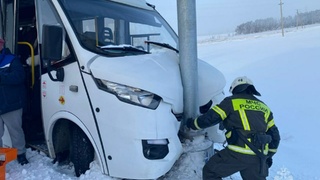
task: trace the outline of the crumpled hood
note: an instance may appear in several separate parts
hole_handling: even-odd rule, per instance
[[[222,99],[220,98],[224,98],[223,90],[226,84],[226,81],[224,76],[219,70],[207,63],[199,59],[198,64],[198,77],[199,75],[198,82],[198,86],[199,102],[199,106],[202,106],[206,104],[211,100],[215,101],[212,103],[216,104],[219,103]]]
[[[158,95],[163,98],[163,101],[172,105],[172,108],[175,113],[182,113],[183,109],[183,92],[178,61],[178,55],[172,51],[165,51],[162,52],[151,54],[135,56],[115,57],[111,58],[99,57],[94,60],[89,66],[89,68],[95,78],[102,79],[125,85],[142,89]]]
[[[164,102],[171,104],[174,113],[183,113],[183,91],[179,63],[178,65],[179,57],[174,51],[165,51],[157,53],[144,55],[107,58],[100,56],[94,60],[91,64],[88,65],[90,70],[95,78],[102,79],[125,85],[142,89],[156,94],[162,98]],[[199,96],[199,106],[205,105],[207,103],[215,97],[221,95],[226,83],[224,76],[221,72],[209,64],[201,60],[198,60],[198,84],[199,88],[198,92]]]

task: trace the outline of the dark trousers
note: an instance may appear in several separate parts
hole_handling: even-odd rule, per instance
[[[230,150],[227,148],[220,151],[213,155],[203,168],[203,180],[220,180],[225,177],[229,176],[239,171],[243,180],[265,180],[267,176],[262,176],[259,174],[260,170],[260,160],[258,156],[252,155],[246,155],[235,152]]]

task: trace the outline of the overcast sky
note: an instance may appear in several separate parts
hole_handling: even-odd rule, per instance
[[[260,0],[256,1],[250,0],[196,0],[197,24],[198,28],[197,29],[198,35],[206,35],[226,33],[234,32],[237,26],[248,21],[253,21],[257,19],[262,19],[272,17],[280,20],[280,0]],[[283,15],[284,17],[296,15],[297,11],[302,12],[307,12],[315,10],[320,10],[320,0],[282,0],[283,4]],[[156,8],[177,32],[177,0],[148,0],[146,1],[156,6]]]

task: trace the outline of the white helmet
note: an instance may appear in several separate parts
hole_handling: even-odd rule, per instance
[[[233,94],[238,93],[245,91],[248,87],[250,87],[252,88],[252,92],[254,95],[261,96],[261,95],[255,88],[252,81],[248,78],[245,76],[241,76],[243,77],[237,77],[232,83],[230,87],[229,92]]]

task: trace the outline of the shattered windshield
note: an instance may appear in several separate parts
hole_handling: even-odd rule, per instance
[[[170,46],[157,46],[149,42],[156,42],[169,45],[177,50],[178,42],[176,34],[174,32],[158,13],[152,10],[148,10],[117,3],[111,1],[99,0],[59,0],[81,44],[85,49],[108,56],[119,56],[136,55],[150,53],[165,49]]]

